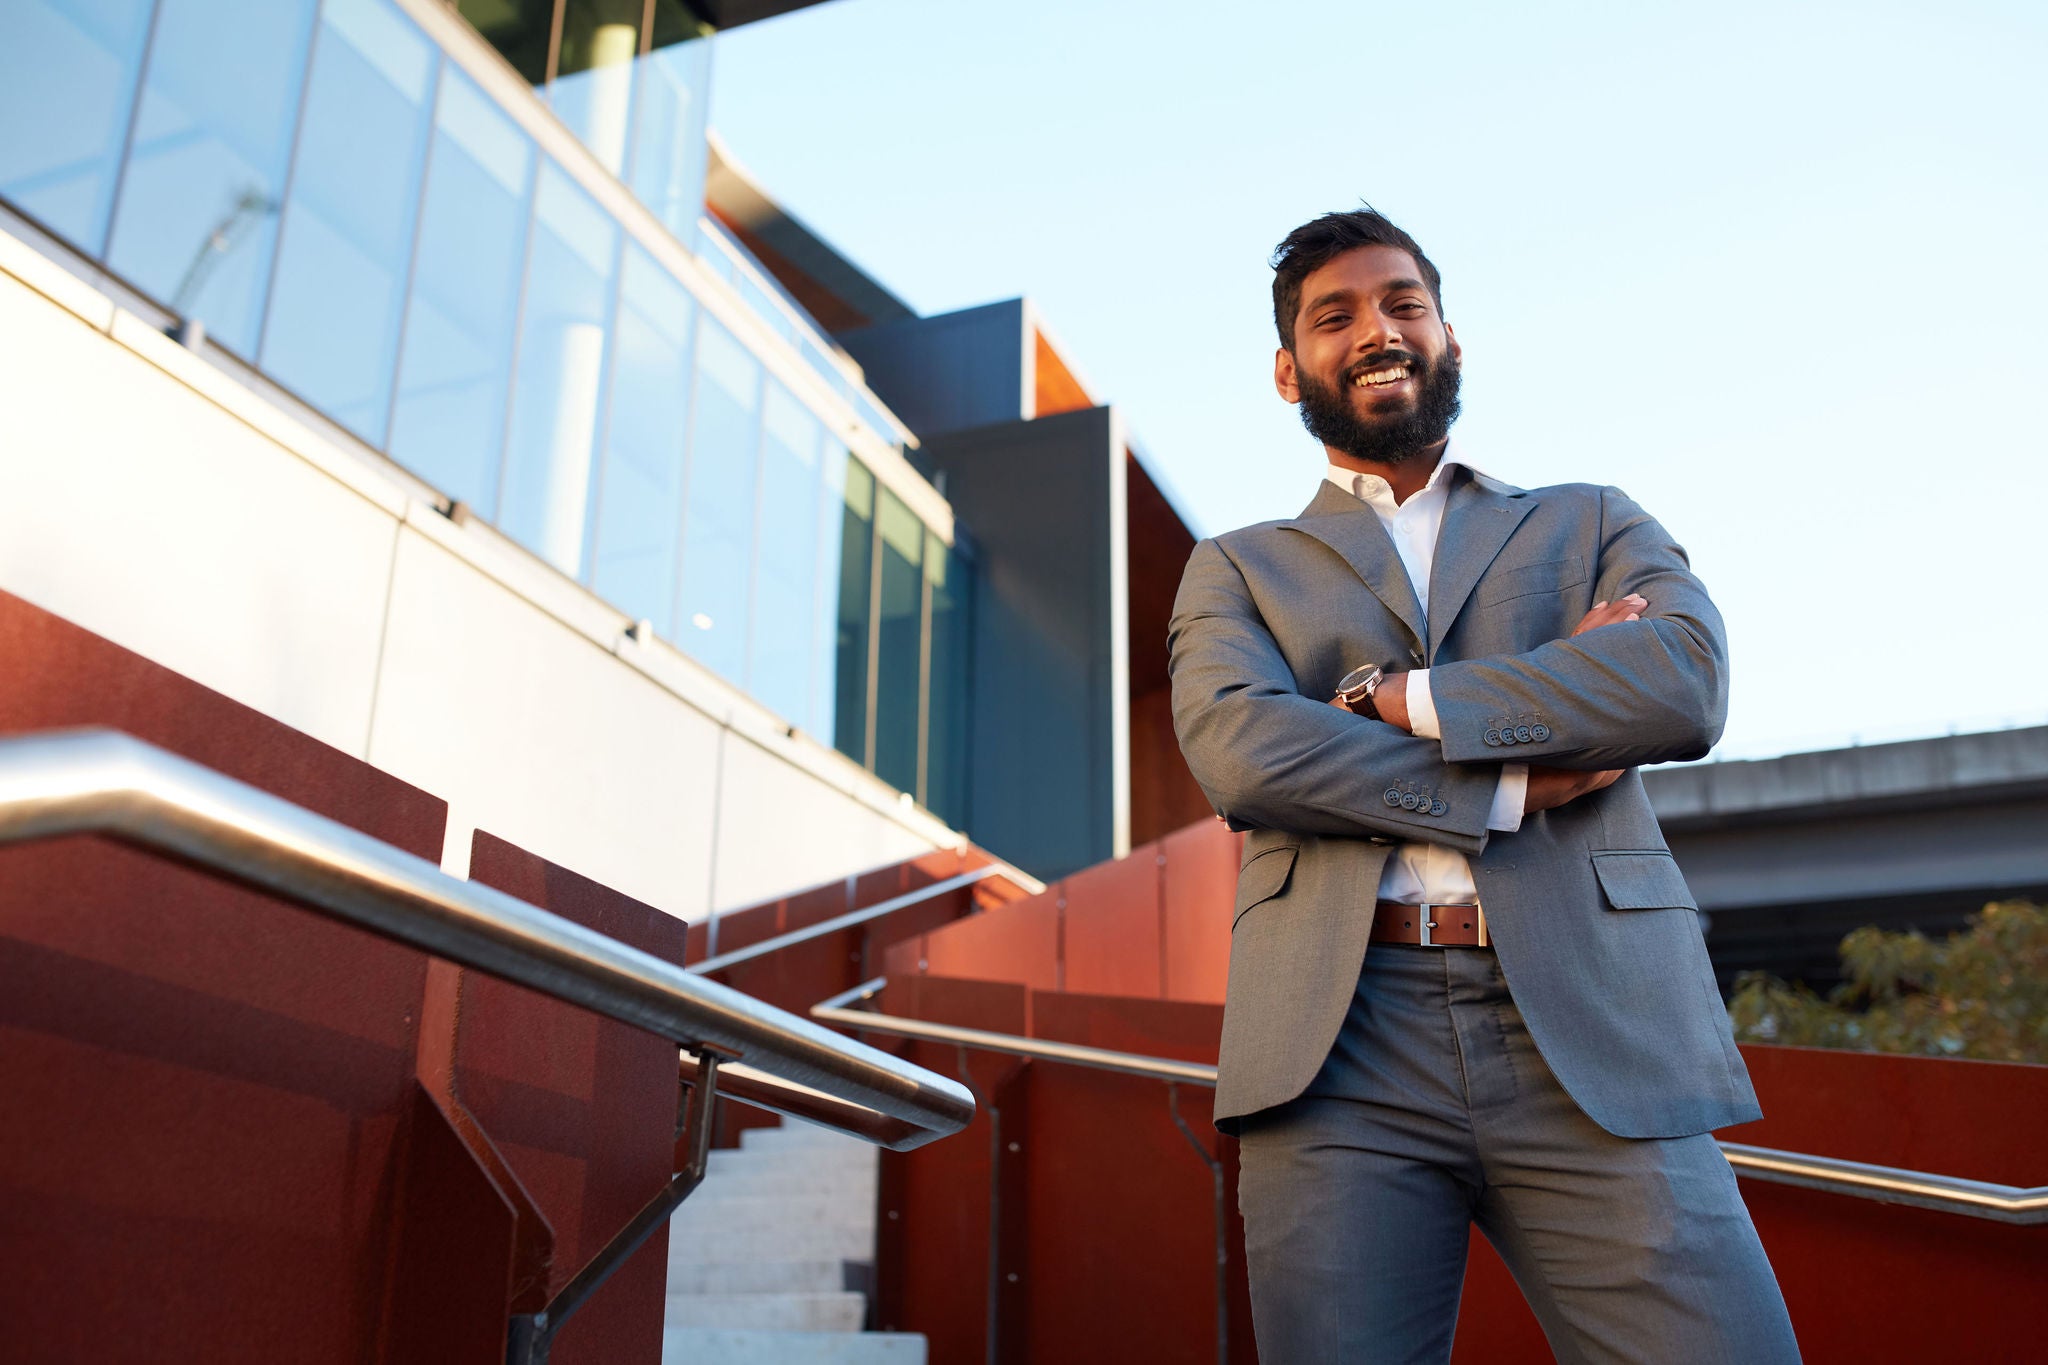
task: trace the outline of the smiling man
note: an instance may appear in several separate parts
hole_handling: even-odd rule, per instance
[[[1241,1141],[1240,1188],[1258,1344],[1265,1365],[1448,1360],[1472,1225],[1509,1264],[1561,1361],[1775,1364],[1799,1359],[1781,1295],[1712,1130],[1760,1116],[1716,989],[1692,896],[1671,859],[1635,768],[1707,753],[1726,716],[1727,659],[1720,618],[1679,545],[1619,489],[1576,484],[1525,492],[1477,471],[1448,438],[1459,409],[1460,346],[1443,318],[1440,274],[1413,240],[1375,211],[1328,214],[1291,232],[1275,253],[1276,388],[1323,448],[1328,468],[1303,514],[1202,541],[1187,564],[1170,632],[1175,723],[1188,764],[1221,816],[1247,832],[1236,900],[1215,1119]]]

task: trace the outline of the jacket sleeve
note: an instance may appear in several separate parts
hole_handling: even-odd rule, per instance
[[[1446,764],[1441,745],[1303,696],[1238,567],[1215,541],[1198,543],[1183,576],[1169,630],[1169,655],[1175,728],[1189,768],[1217,811],[1234,824],[1314,835],[1431,842],[1474,854],[1483,850],[1502,754],[1488,753],[1481,764]]]
[[[1444,755],[1450,762],[1504,758],[1576,769],[1619,768],[1704,757],[1721,735],[1727,711],[1728,657],[1722,620],[1682,549],[1655,520],[1617,488],[1602,489],[1594,599],[1611,601],[1635,591],[1650,604],[1641,621],[1620,623],[1543,645],[1524,654],[1445,663],[1431,668],[1430,680]],[[1486,744],[1486,734],[1503,725],[1529,724],[1535,738],[1507,747]]]

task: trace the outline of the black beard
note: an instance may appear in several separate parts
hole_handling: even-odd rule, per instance
[[[1447,352],[1440,362],[1428,362],[1409,352],[1387,352],[1346,370],[1342,389],[1329,387],[1305,371],[1297,370],[1300,417],[1308,433],[1325,446],[1358,460],[1395,467],[1417,457],[1443,442],[1460,411],[1460,367]],[[1385,364],[1389,359],[1398,359],[1419,377],[1419,395],[1412,409],[1384,417],[1365,417],[1356,411],[1349,395],[1357,374]]]

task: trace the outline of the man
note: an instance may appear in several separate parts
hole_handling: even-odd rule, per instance
[[[1720,618],[1679,546],[1620,490],[1577,484],[1524,492],[1476,471],[1449,445],[1462,353],[1442,315],[1440,275],[1416,243],[1375,211],[1330,214],[1292,232],[1275,253],[1276,387],[1327,451],[1328,473],[1301,517],[1244,528],[1198,544],[1185,572],[1170,632],[1175,723],[1189,766],[1221,815],[1245,831],[1215,1108],[1218,1126],[1237,1135],[1255,1328],[1264,1365],[1448,1359],[1471,1225],[1481,1228],[1516,1276],[1560,1361],[1770,1364],[1799,1359],[1783,1300],[1711,1129],[1760,1116],[1712,976],[1692,898],[1666,847],[1635,767],[1706,754],[1726,717],[1726,653]]]

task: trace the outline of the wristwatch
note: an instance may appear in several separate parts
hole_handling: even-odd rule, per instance
[[[1354,713],[1373,719],[1381,719],[1373,699],[1373,695],[1385,677],[1382,667],[1367,664],[1351,671],[1338,684],[1335,700]]]

